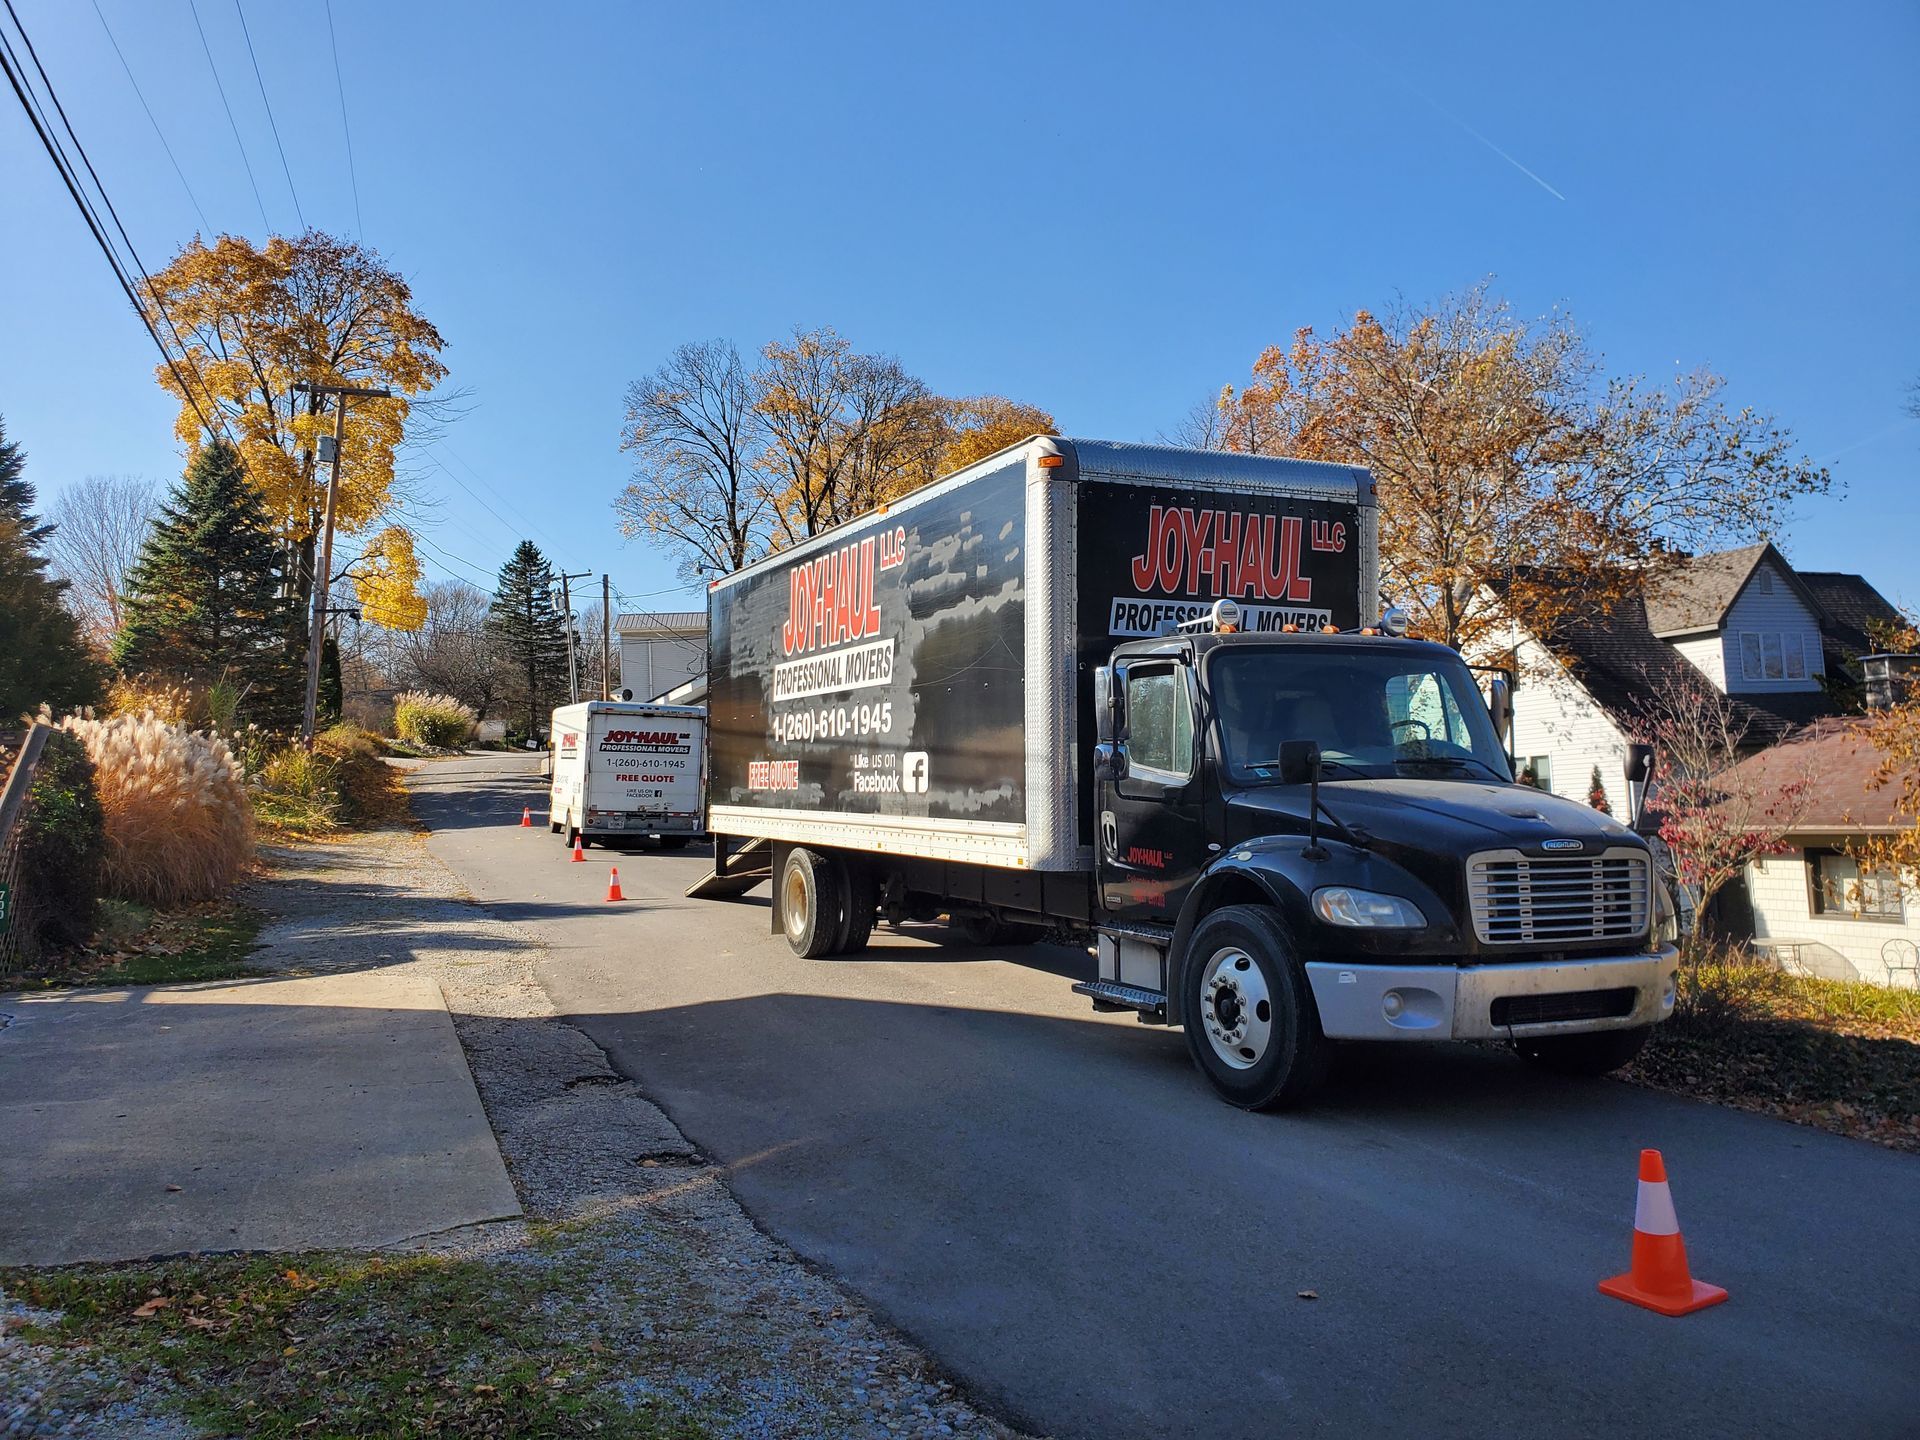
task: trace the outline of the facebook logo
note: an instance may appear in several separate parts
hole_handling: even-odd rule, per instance
[[[905,752],[902,759],[901,792],[925,794],[929,787],[929,752]]]

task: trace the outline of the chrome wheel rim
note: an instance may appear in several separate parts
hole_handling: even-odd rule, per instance
[[[1247,951],[1230,945],[1215,951],[1201,973],[1201,1023],[1213,1052],[1225,1065],[1237,1070],[1251,1069],[1264,1057],[1272,1039],[1272,998],[1263,972]]]
[[[809,907],[809,887],[806,875],[800,867],[795,866],[788,869],[783,888],[783,926],[788,937],[795,940],[799,939],[805,927],[805,920]]]

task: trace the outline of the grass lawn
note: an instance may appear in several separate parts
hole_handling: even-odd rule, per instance
[[[25,991],[78,986],[130,986],[228,979],[258,973],[248,962],[264,919],[259,913],[232,902],[213,902],[160,913],[121,903],[110,912],[111,921],[88,949],[61,957],[58,968],[24,974],[7,984]]]
[[[1655,1029],[1647,1047],[1623,1076],[1647,1086],[1768,1114],[1920,1154],[1920,994],[1864,984],[1794,976],[1758,966],[1715,959],[1683,963],[1674,1017]]]
[[[621,1353],[555,1304],[555,1296],[590,1289],[596,1281],[590,1258],[551,1234],[515,1256],[493,1259],[320,1253],[282,1258],[200,1258],[122,1266],[0,1272],[0,1285],[11,1298],[60,1315],[22,1328],[29,1342],[83,1348],[121,1373],[164,1382],[187,1417],[219,1433],[255,1437],[468,1436],[604,1436],[688,1440],[708,1433],[679,1411],[649,1402],[622,1404],[608,1388],[625,1377]]]

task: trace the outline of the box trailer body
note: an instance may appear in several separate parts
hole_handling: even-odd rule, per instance
[[[1376,491],[1359,467],[1037,436],[710,586],[707,798],[716,869],[689,894],[729,896],[771,877],[773,927],[806,957],[862,949],[875,922],[948,918],[964,937],[990,943],[1069,935],[1092,951],[1094,973],[1074,987],[1102,1008],[1184,1028],[1195,1063],[1225,1099],[1251,1107],[1294,1100],[1311,1089],[1331,1041],[1502,1038],[1548,1066],[1602,1072],[1627,1060],[1674,1003],[1673,915],[1644,838],[1608,816],[1515,783],[1504,741],[1511,705],[1497,682],[1491,700],[1454,650],[1404,637],[1405,618],[1380,608]]]
[[[1374,495],[1367,471],[1343,466],[1092,442],[1042,440],[999,454],[877,512],[720,581],[710,591],[708,709],[712,728],[708,801],[714,831],[1031,871],[1084,874],[1092,867],[1093,819],[1088,765],[1093,674],[1115,644],[1203,614],[1217,597],[1237,600],[1250,630],[1357,626],[1377,611]]]
[[[556,708],[552,714],[552,775],[549,828],[586,842],[657,836],[677,844],[704,832],[705,712],[699,707],[620,701],[586,701]]]

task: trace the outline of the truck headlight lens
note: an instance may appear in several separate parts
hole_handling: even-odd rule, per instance
[[[1326,887],[1315,891],[1312,898],[1313,909],[1322,920],[1331,925],[1361,928],[1423,928],[1427,922],[1421,910],[1410,901],[1397,896],[1346,887]]]
[[[1677,908],[1669,888],[1665,881],[1656,877],[1654,884],[1655,939],[1657,943],[1676,943],[1679,938],[1679,932]]]

